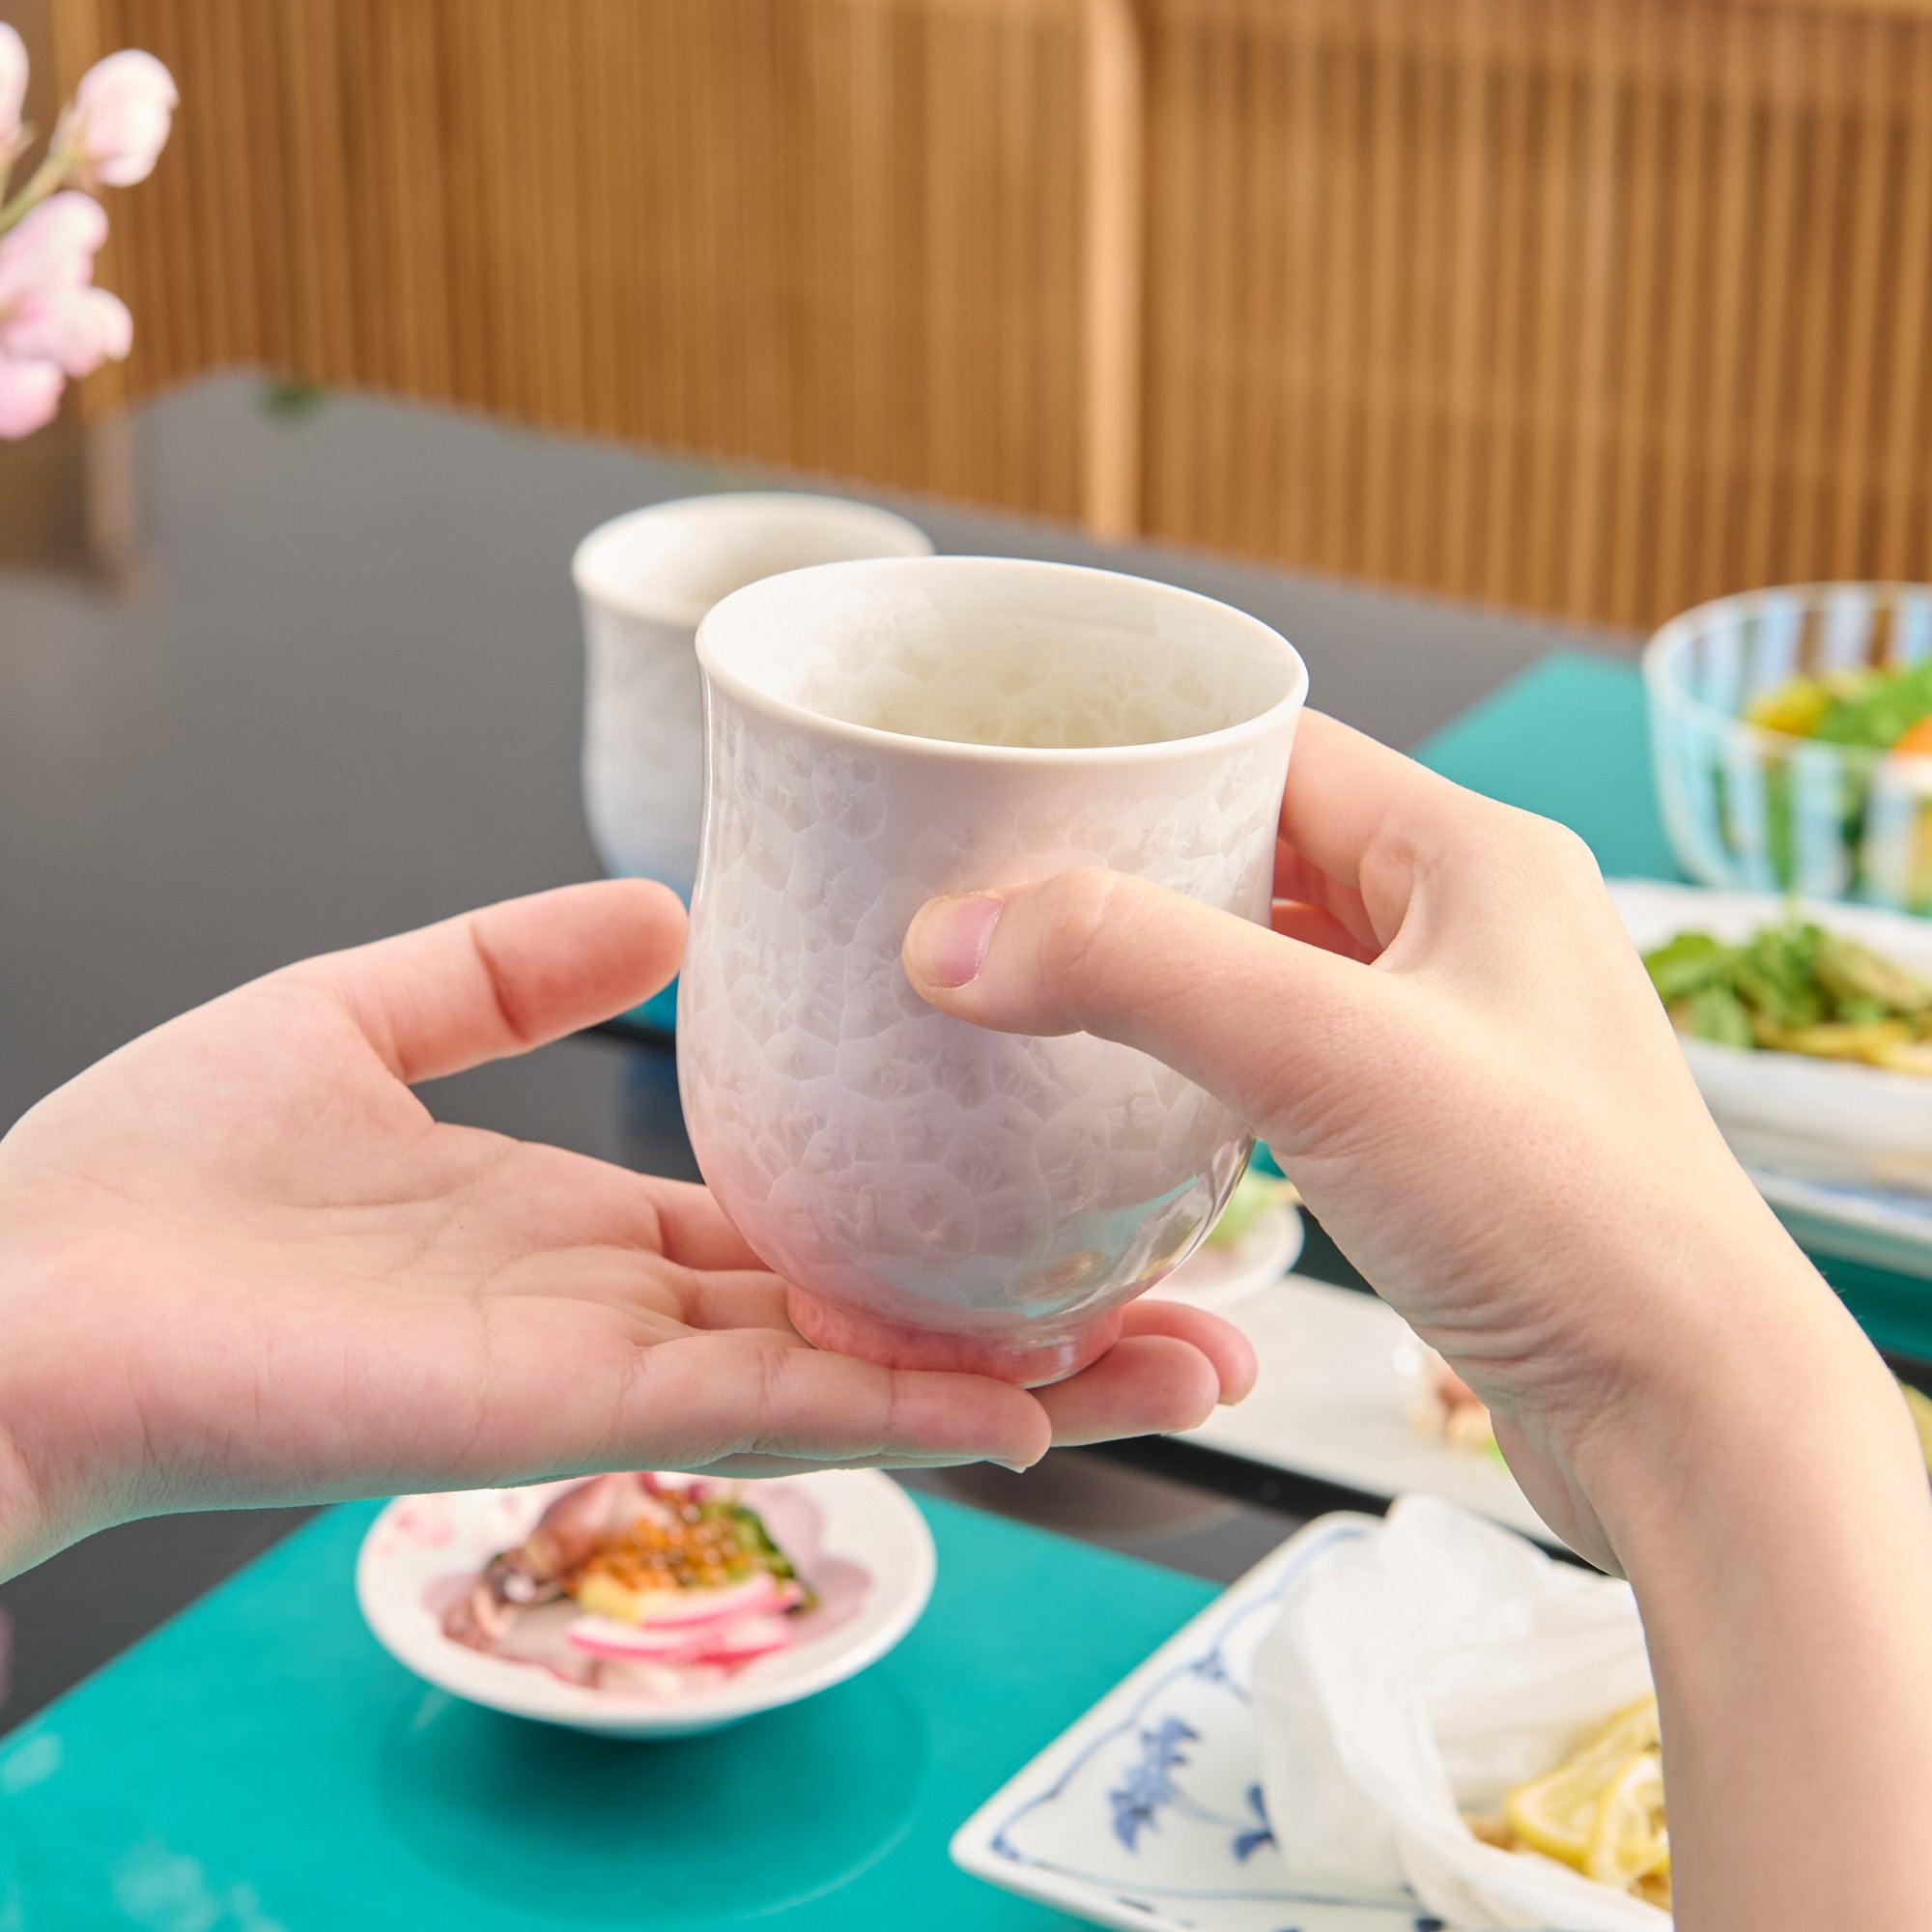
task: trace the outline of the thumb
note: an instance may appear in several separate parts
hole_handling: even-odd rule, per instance
[[[917,992],[939,1010],[993,1030],[1039,1035],[1085,1032],[1147,1051],[1218,1095],[1252,1122],[1277,1118],[1289,1097],[1331,1076],[1371,1041],[1388,978],[1353,959],[1287,937],[1141,878],[1084,867],[1025,887],[935,898],[917,913],[902,947],[903,964]]]

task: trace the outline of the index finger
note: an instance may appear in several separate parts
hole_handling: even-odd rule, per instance
[[[1417,871],[1443,841],[1445,829],[1473,804],[1473,795],[1408,757],[1319,712],[1306,712],[1298,724],[1284,794],[1280,833],[1289,845],[1339,886],[1358,892],[1378,937],[1385,943],[1401,922]]]
[[[685,925],[682,906],[668,887],[623,878],[568,887],[497,904],[400,935],[299,962],[276,976],[323,988],[342,1006],[396,1077],[411,1085],[528,1050],[626,1009],[665,984],[676,973]]]

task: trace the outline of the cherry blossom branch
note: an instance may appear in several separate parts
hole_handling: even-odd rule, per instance
[[[0,202],[0,440],[28,436],[55,415],[66,383],[129,352],[133,321],[117,296],[92,286],[94,260],[107,234],[106,214],[89,189],[134,185],[150,175],[169,134],[178,93],[166,67],[145,51],[125,48],[96,64],[81,79],[73,102],[61,113],[43,162],[17,192]],[[17,31],[0,22],[0,196],[5,196],[14,165],[32,143],[33,131],[20,120],[28,77],[28,56]]]

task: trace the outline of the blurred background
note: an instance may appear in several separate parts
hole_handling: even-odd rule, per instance
[[[133,356],[87,384],[83,419],[212,370],[256,365],[295,383],[377,389],[668,450],[822,474],[1563,618],[1633,630],[1715,594],[1764,582],[1932,574],[1932,10],[1920,0],[7,0],[49,101],[110,48],[149,47],[175,72],[185,104],[168,162],[128,198],[99,272],[140,318]],[[116,445],[72,430],[3,457],[4,552],[117,557],[130,541]]]

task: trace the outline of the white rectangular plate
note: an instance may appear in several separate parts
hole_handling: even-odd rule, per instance
[[[1801,1239],[1819,1251],[1923,1276],[1932,1273],[1932,1081],[1878,1068],[1778,1052],[1743,1053],[1693,1039],[1684,1041],[1686,1056],[1716,1120],[1765,1196]],[[1640,880],[1612,880],[1607,888],[1635,944],[1646,949],[1689,929],[1735,941],[1785,915],[1785,902],[1776,897]],[[1932,920],[1860,905],[1804,903],[1801,912],[1924,975],[1932,975]]]
[[[1276,1853],[1262,1804],[1260,1752],[1250,1690],[1252,1657],[1286,1593],[1315,1555],[1374,1526],[1373,1517],[1342,1514],[1322,1517],[1272,1552],[1136,1668],[968,1820],[952,1840],[952,1858],[967,1873],[1097,1924],[1139,1932],[1429,1932],[1437,1925],[1409,1893],[1312,1891],[1293,1887]]]
[[[1555,1541],[1501,1462],[1482,1451],[1460,1448],[1416,1430],[1407,1415],[1411,1383],[1401,1363],[1402,1351],[1418,1348],[1406,1324],[1387,1305],[1368,1294],[1291,1274],[1221,1311],[1249,1336],[1256,1349],[1260,1374],[1255,1393],[1242,1404],[1216,1410],[1207,1423],[1179,1438],[1244,1459],[1334,1482],[1380,1497],[1419,1491],[1453,1500],[1548,1545]]]

